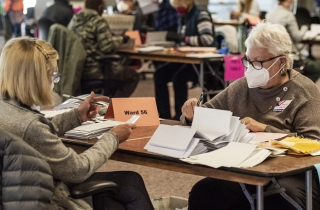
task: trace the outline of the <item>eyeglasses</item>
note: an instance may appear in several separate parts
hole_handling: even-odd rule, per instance
[[[261,70],[263,67],[263,63],[267,62],[279,57],[283,56],[284,55],[279,55],[274,57],[273,57],[266,60],[260,61],[248,61],[246,56],[245,56],[242,58],[241,59],[242,62],[245,67],[248,68],[250,63],[252,65],[254,69],[259,70]]]
[[[58,83],[60,80],[61,74],[57,72],[53,72],[52,79],[53,83]]]

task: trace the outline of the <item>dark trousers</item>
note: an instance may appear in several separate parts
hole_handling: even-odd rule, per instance
[[[162,63],[156,63],[157,69],[154,75],[155,90],[155,94],[156,102],[160,118],[169,119],[171,118],[170,110],[169,93],[167,83],[173,81],[174,94],[175,114],[174,119],[178,119],[181,115],[181,108],[188,97],[188,91],[187,82],[189,81],[198,82],[198,77],[192,66],[187,64],[175,63],[170,63],[166,64]]]
[[[189,196],[189,210],[235,210],[233,209],[242,210],[250,210],[250,204],[242,190],[242,189],[239,183],[209,178],[205,178],[194,185]],[[303,209],[306,209],[305,177],[304,173],[296,175],[277,179],[280,186],[286,189],[285,193],[298,203]],[[264,197],[264,206],[266,210],[290,210],[296,209],[279,194]],[[313,209],[317,210],[320,209],[320,203],[319,182],[317,174],[313,172]],[[256,186],[246,185],[252,195],[256,193]],[[271,183],[264,187],[265,190],[275,188]]]
[[[146,189],[142,177],[138,173],[129,171],[119,171],[115,172],[103,172],[95,173],[85,181],[106,180],[111,181],[116,183],[120,187],[118,195],[108,197],[104,209],[109,210],[154,210],[150,199]],[[72,187],[73,184],[68,184],[69,187]]]

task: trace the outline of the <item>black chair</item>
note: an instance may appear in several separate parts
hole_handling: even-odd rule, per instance
[[[39,37],[39,39],[46,41],[48,40],[49,28],[50,30],[51,25],[55,24],[54,23],[53,21],[45,17],[41,17],[38,21]]]
[[[31,209],[44,210],[50,208],[54,185],[53,180],[52,173],[49,165],[38,152],[19,137],[2,130],[0,130],[0,166],[1,170],[0,177],[1,190],[0,195],[0,209]],[[85,198],[92,195],[93,207],[94,210],[104,210],[104,205],[107,196],[111,196],[117,194],[119,191],[118,185],[113,182],[107,181],[89,181],[77,185],[70,190],[71,197],[75,199]],[[16,174],[12,173],[17,170]],[[30,170],[28,167],[30,164]],[[14,192],[13,189],[17,189]]]
[[[298,7],[296,11],[296,14],[295,15],[297,20],[298,26],[300,29],[302,25],[308,25],[306,26],[310,27],[311,21],[311,17],[309,12],[306,8],[302,7]]]

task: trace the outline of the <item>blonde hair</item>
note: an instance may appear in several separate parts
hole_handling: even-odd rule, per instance
[[[287,62],[283,70],[292,69],[293,65],[293,58],[291,54],[292,47],[292,43],[289,35],[284,26],[277,24],[267,23],[263,22],[254,27],[253,27],[248,37],[245,42],[245,47],[246,45],[247,50],[251,48],[263,48],[268,49],[269,52],[275,56],[282,55],[286,58]]]
[[[194,4],[194,0],[170,0],[170,2],[171,6],[175,8],[180,7],[188,8],[190,5]]]
[[[52,76],[53,72],[57,70],[57,62],[58,56],[57,51],[52,48],[51,45],[41,40],[37,40],[33,38],[25,37],[20,38],[15,38],[8,41],[4,47],[0,59],[0,94],[3,99],[10,99],[31,107],[33,104],[40,105],[47,105],[52,104],[52,97],[53,91],[51,90]]]

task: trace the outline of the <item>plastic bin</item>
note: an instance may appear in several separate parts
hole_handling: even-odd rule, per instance
[[[176,208],[181,209],[187,207],[188,203],[188,199],[174,196],[170,196],[166,197],[163,197],[155,199],[151,199],[153,200],[151,201],[155,210],[176,210]]]

